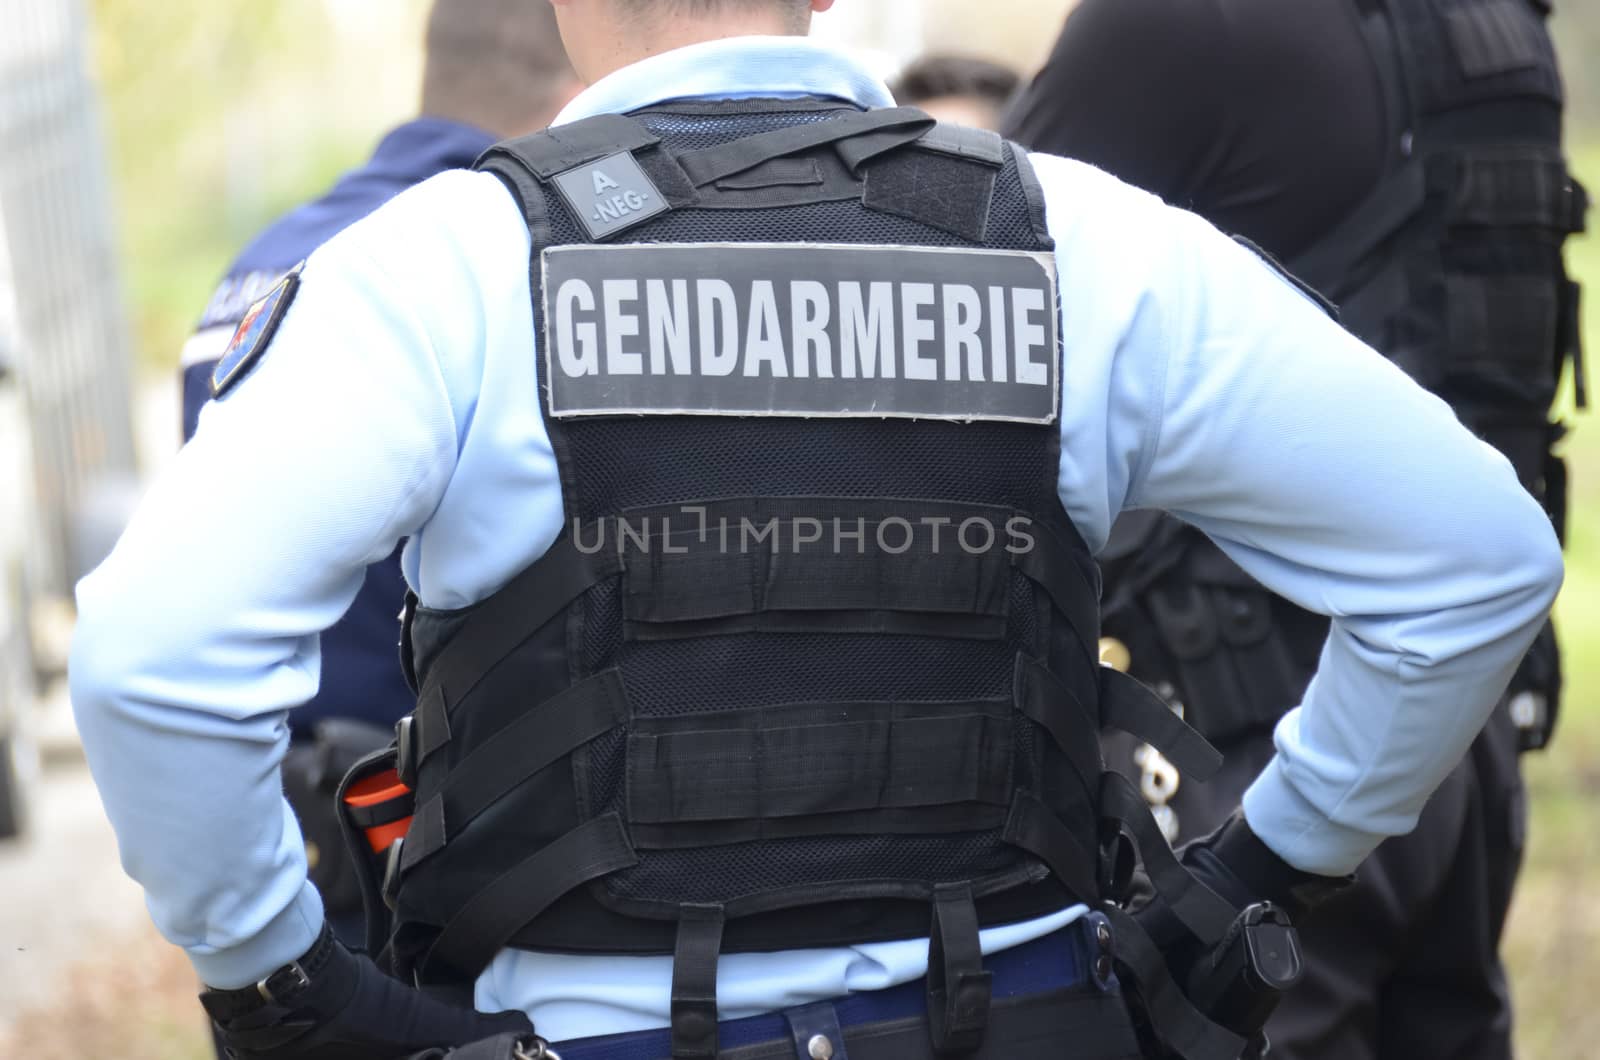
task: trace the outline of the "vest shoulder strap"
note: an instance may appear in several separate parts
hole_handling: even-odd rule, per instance
[[[631,152],[658,145],[661,140],[637,120],[626,115],[606,114],[499,143],[488,149],[477,162],[477,169],[495,168],[496,163],[513,162],[541,180],[547,181],[564,172],[618,153]]]

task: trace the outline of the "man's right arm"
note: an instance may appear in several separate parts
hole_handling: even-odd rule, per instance
[[[1466,752],[1548,612],[1561,581],[1561,557],[1551,526],[1503,457],[1462,428],[1448,408],[1347,332],[1264,262],[1196,217],[1065,160],[1039,157],[1061,261],[1063,311],[1084,335],[1105,324],[1119,334],[1110,365],[1076,369],[1068,348],[1067,378],[1090,370],[1064,414],[1063,499],[1096,545],[1123,508],[1165,509],[1199,528],[1267,588],[1334,620],[1319,671],[1300,708],[1288,714],[1275,732],[1278,755],[1244,797],[1246,819],[1276,854],[1300,870],[1327,876],[1347,875],[1385,837],[1409,832],[1429,794]]]

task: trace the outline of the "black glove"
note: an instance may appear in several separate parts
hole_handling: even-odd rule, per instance
[[[1133,913],[1162,953],[1173,978],[1196,1005],[1210,1017],[1246,1039],[1258,1038],[1282,991],[1299,978],[1299,953],[1293,922],[1302,922],[1318,905],[1353,882],[1353,877],[1332,878],[1303,872],[1286,863],[1255,834],[1241,814],[1236,813],[1212,834],[1183,846],[1178,857],[1190,874],[1234,909],[1238,917],[1224,939],[1198,940],[1158,897]]]
[[[238,990],[207,990],[200,999],[216,1024],[224,1047],[235,1060],[398,1060],[423,1050],[473,1043],[505,1033],[533,1034],[532,1024],[521,1011],[486,1015],[441,1001],[382,973],[369,957],[346,950],[326,925],[317,943],[300,960],[277,971],[257,986]]]

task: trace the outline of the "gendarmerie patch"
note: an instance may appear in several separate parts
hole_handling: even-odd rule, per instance
[[[542,256],[547,405],[553,417],[631,414],[907,418],[1053,423],[1058,415],[1060,355],[1055,261],[1049,253],[803,244],[640,244],[615,247],[570,246],[547,249]]]
[[[669,209],[669,205],[655,185],[630,153],[621,152],[555,176],[554,182],[592,239],[599,240],[632,227]]]
[[[283,276],[274,287],[253,304],[245,313],[212,373],[212,399],[221,399],[247,375],[264,355],[298,291],[303,263]]]

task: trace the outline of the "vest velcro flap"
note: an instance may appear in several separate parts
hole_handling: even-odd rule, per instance
[[[637,719],[628,740],[627,820],[644,824],[799,817],[891,808],[928,807],[964,802],[1006,807],[1012,795],[1013,728],[1007,699],[964,703],[841,703],[783,706],[684,718]]]
[[[1003,636],[1013,560],[1004,547],[1008,510],[963,505],[911,503],[901,506],[836,499],[763,501],[765,515],[749,518],[752,502],[720,502],[705,509],[705,523],[680,513],[675,517],[626,516],[619,522],[634,534],[626,540],[624,594],[627,635],[634,640],[659,640],[739,630],[843,632],[851,630],[992,639]],[[963,524],[969,547],[961,544]]]
[[[1529,146],[1508,148],[1475,147],[1463,156],[1460,182],[1450,220],[1459,225],[1539,227],[1563,236],[1583,230],[1583,194],[1570,176],[1559,148]]]

